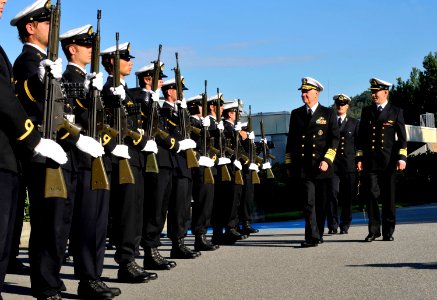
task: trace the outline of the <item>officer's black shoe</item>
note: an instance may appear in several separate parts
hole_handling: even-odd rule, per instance
[[[242,227],[239,232],[243,235],[248,235],[256,233],[260,232],[259,231],[259,230],[252,227],[249,221],[245,221],[244,223],[243,221]]]
[[[126,264],[121,264],[119,268],[117,276],[119,282],[130,283],[138,283],[147,282],[150,278],[147,272],[134,261],[133,261]]]
[[[9,261],[7,269],[7,274],[30,275],[30,267],[25,265],[19,260],[15,257],[10,260]]]
[[[214,244],[207,240],[205,235],[203,234],[199,235],[196,235],[195,238],[195,242],[194,247],[195,251],[213,251],[219,248],[219,246]]]
[[[340,234],[348,234],[348,229],[341,229],[340,232]]]
[[[319,243],[319,241],[317,240],[307,240],[309,241],[305,241],[301,243],[301,247],[305,248],[312,247],[317,247]]]
[[[184,243],[184,239],[180,238],[172,241],[172,248],[170,253],[170,257],[174,259],[191,259],[195,258],[199,256],[199,254],[193,251],[187,247]]]
[[[324,242],[324,241],[323,237],[320,237],[318,242],[319,244],[323,244]]]
[[[83,280],[79,282],[78,289],[78,296],[83,299],[112,299],[114,296],[109,289],[105,288],[100,284],[98,280]]]
[[[228,239],[236,241],[241,240],[247,239],[248,237],[247,235],[243,235],[238,232],[235,228],[227,228],[225,233],[224,236],[225,239]]]
[[[377,238],[381,236],[381,234],[379,233],[374,234],[370,233],[366,236],[365,241],[367,242],[371,242],[375,240]]]
[[[328,234],[337,234],[338,233],[338,229],[329,229],[328,232]]]
[[[383,241],[394,241],[394,237],[390,235],[384,235],[383,237]]]
[[[176,267],[176,262],[167,260],[163,257],[161,255],[156,247],[151,248],[146,246],[145,248],[144,246],[144,261],[143,263],[144,269],[153,270],[169,270],[175,267]]]
[[[105,282],[104,283],[101,279],[97,279],[96,281],[103,289],[107,289],[108,290],[112,293],[114,297],[117,296],[119,296],[121,294],[121,290],[119,288],[113,287],[108,287]]]
[[[56,295],[46,296],[41,296],[37,297],[37,300],[62,300],[62,298],[60,294],[54,294]]]

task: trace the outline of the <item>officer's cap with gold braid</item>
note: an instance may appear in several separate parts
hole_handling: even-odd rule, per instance
[[[130,55],[130,43],[128,42],[124,42],[126,43],[119,44],[119,50],[120,58],[122,59],[126,59],[135,58],[134,56]],[[116,51],[116,45],[114,45],[102,51],[101,51],[100,55],[102,56],[102,60],[110,59],[115,53]]]
[[[208,98],[207,101],[209,105],[212,104],[218,103],[217,102],[218,98],[220,101],[220,106],[224,105],[223,94],[224,93],[220,93],[218,94],[214,94],[214,96]]]
[[[37,0],[32,4],[28,6],[22,10],[18,13],[16,15],[10,22],[10,26],[21,26],[26,24],[30,22],[36,21],[41,22],[50,20],[50,8],[51,2],[46,0]]]
[[[298,90],[309,90],[314,89],[321,92],[324,88],[322,84],[315,79],[310,77],[305,77],[300,81],[302,81],[302,85],[301,86]]]
[[[164,82],[161,88],[163,90],[173,89],[177,89],[176,85],[176,81],[174,77],[173,79],[170,79]],[[184,90],[188,90],[184,84],[184,78],[185,77],[181,76],[182,88]]]
[[[342,106],[350,103],[351,102],[351,98],[348,96],[344,94],[337,94],[333,96],[333,100],[334,100],[336,105]]]
[[[370,90],[389,90],[389,87],[393,85],[392,84],[388,82],[374,77],[375,78],[371,78],[369,81],[371,85]]]
[[[93,41],[93,30],[92,25],[88,24],[78,28],[72,29],[66,32],[59,36],[59,39],[61,42],[62,47],[64,48],[69,45],[74,44],[75,44],[83,46],[91,46]]]
[[[136,73],[134,74],[140,78],[148,76],[153,76],[154,74],[154,63],[150,63],[152,64],[149,64],[140,68],[140,69],[135,72]],[[160,68],[161,66],[160,75],[160,79],[169,77],[164,74],[163,73],[164,67],[164,63],[162,62],[160,62]]]

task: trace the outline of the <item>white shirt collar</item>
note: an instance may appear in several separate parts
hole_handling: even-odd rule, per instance
[[[85,69],[77,64],[70,62],[69,61],[68,65],[71,65],[76,67],[83,71],[85,74],[87,73],[86,69]]]
[[[35,48],[46,55],[47,55],[47,53],[45,49],[43,49],[36,45],[31,43],[25,43],[25,45],[27,45],[31,46]]]
[[[310,109],[312,110],[312,114],[314,114],[314,113],[317,108],[319,104],[318,101],[312,108],[309,108],[306,104],[307,111]]]
[[[381,106],[383,110],[388,103],[388,100],[385,101],[385,102],[379,105],[376,106]]]

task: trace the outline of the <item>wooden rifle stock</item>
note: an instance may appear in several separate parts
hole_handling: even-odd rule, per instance
[[[124,144],[124,138],[127,134],[126,113],[123,105],[120,100],[120,107],[116,108],[116,120],[115,118],[116,127],[118,132],[117,137],[117,142],[120,144]],[[123,158],[119,158],[119,184],[134,184],[135,180],[128,159]],[[119,34],[120,33],[116,32],[116,49],[114,57],[114,65],[113,88],[120,86],[120,64],[119,41]]]

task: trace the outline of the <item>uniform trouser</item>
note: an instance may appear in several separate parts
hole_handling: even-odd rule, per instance
[[[31,271],[31,283],[32,295],[37,296],[50,296],[59,292],[62,284],[60,277],[60,271],[65,252],[71,225],[75,191],[72,187],[76,186],[74,177],[71,172],[63,169],[64,178],[68,191],[68,199],[56,198],[44,198],[45,173],[46,165],[39,163],[31,163],[27,168],[25,172],[27,186],[29,194],[30,208],[31,231],[29,245],[29,255]]]
[[[189,224],[190,219],[191,197],[191,190],[192,186],[191,179],[185,177],[181,177],[174,174],[172,187],[170,199],[168,207],[168,220],[167,225],[168,237],[173,240],[176,239],[184,238],[187,232]]]
[[[396,174],[392,171],[381,171],[379,172],[367,172],[363,174],[363,191],[367,206],[367,210],[369,219],[369,223],[368,227],[369,233],[376,234],[381,233],[381,223],[382,225],[382,236],[391,236],[395,229],[396,216],[395,211],[395,184]],[[382,216],[380,213],[378,203],[382,203]]]
[[[301,179],[301,197],[303,201],[303,212],[305,219],[305,241],[311,241],[323,237],[325,219],[326,217],[326,207],[327,199],[331,189],[331,179]]]
[[[244,175],[244,186],[242,187],[242,191],[241,202],[239,208],[239,218],[240,222],[252,222],[252,214],[254,207],[254,186],[252,183],[251,177],[251,173],[249,170],[249,173]]]
[[[212,223],[213,227],[217,228],[224,228],[222,227],[232,228],[238,225],[238,208],[239,208],[242,191],[242,186],[234,184],[234,181],[228,182],[220,182],[221,177],[217,176],[215,179],[215,186],[213,210]]]
[[[74,257],[74,272],[76,277],[80,280],[94,280],[100,277],[102,273],[106,239],[109,205],[109,190],[91,190],[91,170],[87,169],[80,169],[77,173],[77,183],[72,226],[70,236],[70,246],[71,252]]]
[[[172,189],[173,181],[173,170],[170,168],[165,168],[163,167],[159,169],[159,173],[155,175],[151,174],[146,175],[145,185],[147,190],[144,205],[142,241],[143,247],[157,247],[161,245],[160,240],[160,235],[163,230],[167,214],[168,204],[169,206],[170,193]],[[151,190],[148,190],[147,187],[151,187]]]
[[[18,256],[19,254],[20,243],[23,224],[23,221],[25,202],[27,196],[26,193],[26,186],[24,182],[23,176],[19,176],[18,183],[18,197],[16,213],[15,221],[14,226],[10,252],[10,260],[12,260]]]
[[[117,250],[115,254],[115,260],[120,264],[124,264],[134,260],[136,250],[140,244],[143,220],[144,179],[142,168],[135,166],[131,166],[132,172],[135,179],[135,184],[118,184],[118,164],[113,164],[111,191],[111,201],[113,201],[116,208],[114,212],[113,211],[116,226],[113,230],[115,231]]]
[[[18,199],[18,175],[5,170],[0,170],[0,242],[0,295],[3,285],[9,259],[9,254],[13,232],[16,213],[16,207]]]
[[[204,168],[202,166],[198,168],[194,168],[193,173],[193,182],[192,193],[193,197],[192,216],[191,229],[194,235],[199,235],[206,234],[207,229],[210,225],[213,207],[214,193],[214,184],[204,184]]]

